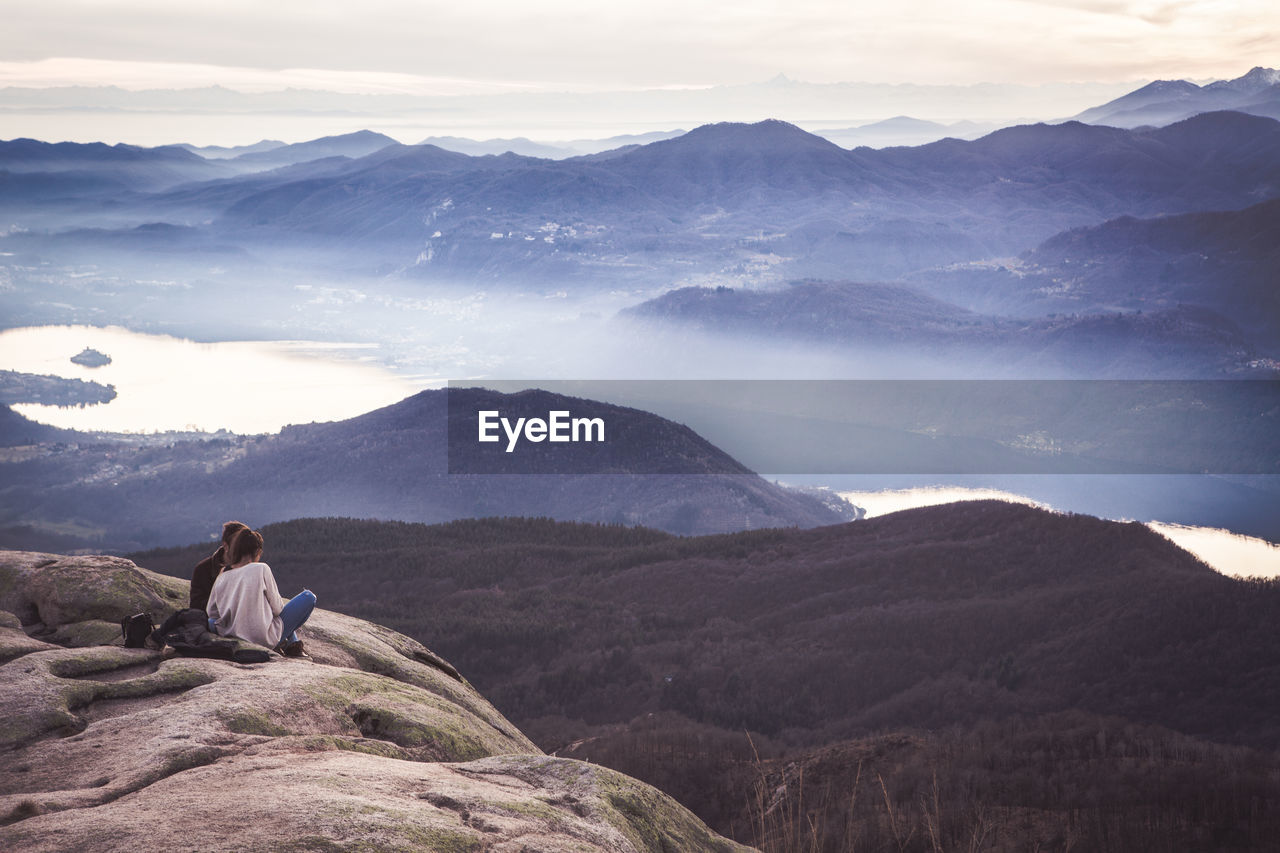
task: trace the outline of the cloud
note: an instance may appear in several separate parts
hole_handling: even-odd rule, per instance
[[[524,91],[539,88],[537,83],[515,80],[477,80],[452,77],[429,77],[413,74],[379,71],[348,71],[339,69],[295,68],[274,69],[224,66],[195,63],[165,62],[59,57],[31,62],[0,62],[0,86],[42,87],[107,84],[130,90],[194,88],[220,86],[243,92],[265,92],[291,88],[355,94],[469,95]]]
[[[467,4],[434,0],[274,0],[185,0],[45,0],[8,9],[0,43],[10,79],[52,73],[45,61],[65,56],[118,64],[81,67],[87,82],[129,82],[162,70],[239,87],[307,85],[326,74],[346,91],[444,90],[450,86],[570,89],[588,84],[597,89],[703,85],[765,79],[781,71],[803,80],[947,83],[998,81],[1035,83],[1061,79],[1179,76],[1178,59],[1221,76],[1235,76],[1250,65],[1274,62],[1263,44],[1241,57],[1237,44],[1243,34],[1280,32],[1280,4],[1267,0],[907,0],[888,5],[860,0],[740,0],[731,3],[690,0],[542,0],[496,0]]]

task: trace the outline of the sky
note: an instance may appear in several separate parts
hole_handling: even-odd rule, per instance
[[[858,126],[902,115],[943,123],[971,121],[988,130],[1006,124],[1063,120],[1157,79],[1209,80],[1239,77],[1254,66],[1279,66],[1280,3],[1269,0],[848,0],[540,0],[449,0],[272,0],[44,0],[40,3],[9,0],[0,32],[0,138],[30,137],[52,141],[243,145],[267,138],[293,142],[369,128],[409,143],[446,135],[482,139],[523,137],[550,143],[692,128],[713,121],[789,120],[810,131]]]
[[[1280,3],[1266,0],[902,0],[891,3],[842,0],[733,0],[729,2],[600,0],[478,0],[468,3],[427,0],[182,0],[46,0],[7,4],[0,36],[0,86],[113,85],[134,89],[221,85],[250,92],[295,87],[349,92],[471,95],[499,91],[592,91],[711,86],[764,80],[779,74],[814,83],[849,81],[932,84],[1030,83],[1236,77],[1255,65],[1277,65]]]

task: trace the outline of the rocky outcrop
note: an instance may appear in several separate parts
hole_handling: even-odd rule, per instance
[[[25,552],[0,552],[0,850],[138,850],[159,846],[176,850],[723,851],[743,849],[718,836],[665,794],[621,774],[583,762],[545,756],[448,664],[416,641],[387,628],[320,609],[303,629],[311,659],[279,658],[258,665],[177,657],[170,651],[121,647],[119,619],[146,610],[158,621],[186,603],[186,584],[113,557],[71,557]]]

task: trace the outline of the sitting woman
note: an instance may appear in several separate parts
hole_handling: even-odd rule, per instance
[[[294,657],[304,657],[304,648],[295,631],[311,616],[317,598],[310,590],[304,590],[287,602],[282,599],[270,567],[261,561],[264,542],[259,532],[246,528],[235,535],[226,554],[227,568],[217,577],[210,592],[207,609],[211,628],[223,636],[235,636]]]

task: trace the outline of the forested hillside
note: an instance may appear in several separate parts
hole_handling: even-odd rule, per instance
[[[1052,777],[1086,790],[1112,768],[1129,767],[1133,777],[1119,822],[1156,806],[1143,791],[1173,788],[1183,742],[1208,755],[1197,771],[1217,780],[1238,760],[1270,762],[1280,731],[1272,710],[1280,697],[1280,584],[1225,578],[1145,527],[992,502],[930,507],[818,530],[769,530],[692,539],[621,526],[572,525],[533,519],[462,521],[433,527],[330,519],[293,522],[266,527],[267,554],[287,594],[306,584],[333,606],[378,619],[439,649],[542,746],[617,764],[669,788],[724,831],[748,818],[732,785],[750,790],[752,774],[785,773],[787,765],[756,764],[742,732],[753,732],[765,759],[790,750],[791,760],[818,761],[823,748],[892,732],[913,732],[910,766],[943,767],[950,787],[981,761],[973,738],[994,738],[1007,762],[987,767],[988,781],[944,796],[953,805],[1005,802],[996,792],[1043,763]],[[1147,758],[1133,767],[1104,743],[1096,756],[1057,751],[1063,728],[1103,738],[1117,731]],[[207,549],[185,548],[134,555],[144,565],[182,576]],[[852,781],[840,777],[830,790],[844,802]],[[1264,787],[1270,770],[1256,770],[1254,784]],[[1024,749],[1050,751],[1029,764]],[[1098,814],[1092,833],[1115,817]]]
[[[536,391],[507,395],[476,389],[427,390],[395,404],[348,420],[286,427],[277,435],[192,434],[172,440],[48,430],[6,410],[0,411],[0,444],[30,444],[50,435],[46,443],[0,461],[5,481],[0,491],[0,534],[10,547],[39,550],[82,548],[128,550],[195,540],[226,514],[253,519],[258,524],[300,517],[331,515],[428,522],[501,515],[545,515],[561,519],[641,524],[684,534],[796,525],[815,526],[852,518],[854,509],[838,499],[785,489],[756,475],[685,426],[642,411]],[[450,423],[488,405],[514,416],[562,409],[609,420],[609,441],[592,444],[526,444],[519,452],[506,455],[504,443],[478,444],[474,417],[462,427],[466,437],[449,444]]]

